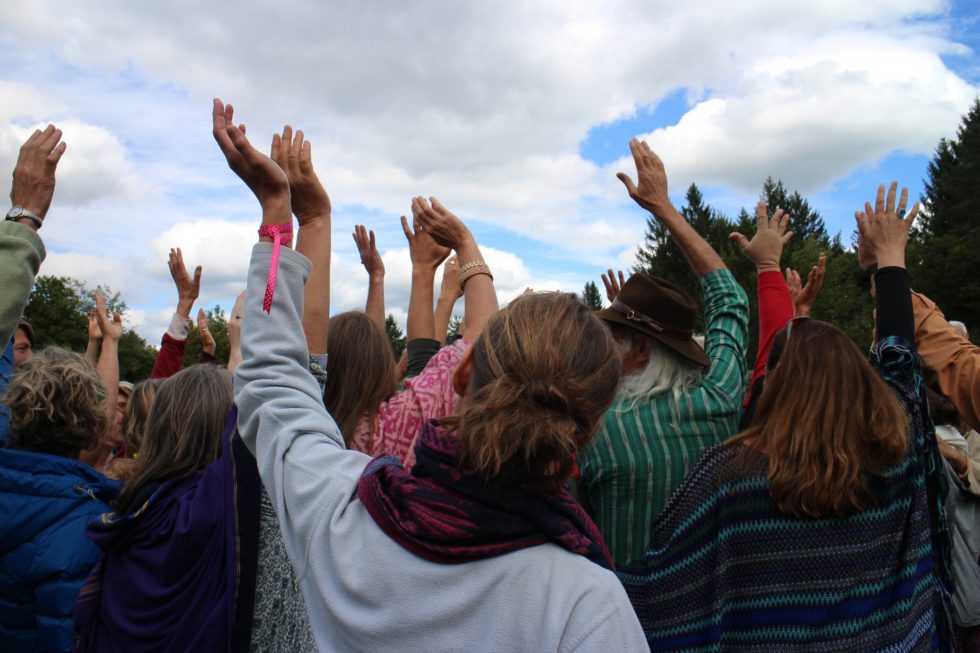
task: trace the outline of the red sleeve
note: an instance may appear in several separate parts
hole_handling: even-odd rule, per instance
[[[177,373],[182,367],[185,349],[188,340],[178,340],[165,333],[162,339],[161,347],[156,358],[150,378],[155,379],[165,379]]]
[[[794,317],[794,308],[788,288],[780,271],[771,270],[759,273],[757,283],[759,326],[758,352],[749,388],[743,404],[747,406],[751,398],[751,389],[755,381],[765,374],[766,363],[776,334]]]

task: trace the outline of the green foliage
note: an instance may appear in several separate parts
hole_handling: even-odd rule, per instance
[[[92,293],[83,283],[73,278],[41,275],[35,280],[35,284],[24,313],[25,319],[32,324],[36,337],[35,349],[40,349],[50,345],[57,345],[81,353],[85,351],[88,340],[88,316],[94,308]],[[120,341],[119,352],[120,378],[135,382],[147,378],[151,372],[157,351],[145,342],[135,331],[126,328]],[[124,314],[127,308],[119,294],[104,286],[100,286],[96,289],[107,297],[108,312]]]
[[[816,264],[820,251],[827,255],[827,273],[823,288],[812,310],[813,317],[835,323],[863,348],[870,344],[872,303],[866,282],[858,267],[856,253],[842,245],[839,238],[829,240],[823,220],[798,191],[789,192],[782,182],[768,179],[764,182],[760,198],[766,201],[771,215],[778,207],[790,212],[790,229],[796,233],[783,252],[781,265],[798,270],[805,283],[810,268]],[[686,194],[686,203],[679,211],[719,254],[735,278],[746,291],[749,303],[749,339],[748,358],[750,366],[755,360],[758,337],[757,275],[754,265],[729,238],[731,232],[738,231],[750,238],[756,231],[755,207],[743,208],[734,222],[706,204],[699,189],[693,183]],[[664,226],[651,216],[648,220],[646,239],[638,253],[635,271],[643,271],[679,285],[704,306],[700,285],[687,260]],[[704,323],[702,313],[698,318],[696,330],[703,331]]]
[[[980,264],[980,183],[980,100],[976,100],[963,119],[954,140],[941,139],[929,168],[923,203],[925,209],[917,220],[907,255],[908,264],[913,286],[936,302],[947,318],[962,321],[972,330],[980,324],[980,277],[975,273]]]
[[[597,311],[603,309],[603,303],[599,291],[595,282],[590,281],[585,284],[583,292],[581,295],[581,301],[592,310]]]
[[[228,334],[228,324],[226,315],[221,306],[217,304],[214,308],[205,310],[206,319],[208,323],[208,328],[216,343],[215,359],[224,365],[228,362],[230,351],[230,342]],[[182,367],[187,367],[199,362],[202,346],[197,324],[196,312],[192,313],[193,323],[185,350]]]
[[[393,353],[396,360],[400,359],[402,352],[405,348],[407,343],[407,339],[395,320],[392,314],[389,314],[385,321],[385,330],[392,347]]]

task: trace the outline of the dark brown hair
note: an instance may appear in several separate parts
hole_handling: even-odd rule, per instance
[[[94,366],[79,354],[57,347],[47,347],[21,366],[12,379],[2,400],[11,410],[10,421],[11,434],[8,441],[11,446],[34,451],[75,458],[81,450],[90,449],[99,444],[108,424],[105,386]]]
[[[182,370],[162,383],[152,404],[144,432],[139,458],[133,475],[120,494],[116,510],[122,515],[134,508],[132,504],[142,488],[149,483],[183,477],[201,471],[217,459],[221,451],[221,438],[227,417],[233,402],[231,377],[227,370],[213,365],[199,364]]]
[[[521,485],[543,491],[555,491],[571,471],[574,453],[591,439],[604,413],[614,399],[620,372],[620,361],[610,330],[572,293],[535,293],[521,295],[489,320],[472,349],[472,378],[457,415],[442,420],[443,426],[457,433],[461,468],[477,472],[489,482]]]
[[[754,452],[766,455],[771,498],[781,511],[799,517],[842,517],[860,511],[873,500],[869,482],[900,462],[908,446],[906,417],[897,399],[850,339],[835,326],[815,320],[795,321],[775,369],[769,373],[751,426],[729,442],[749,445]]]
[[[328,354],[327,381],[323,396],[325,406],[336,422],[345,441],[349,443],[361,418],[367,413],[372,428],[381,404],[386,401],[396,392],[395,363],[392,349],[387,337],[374,320],[364,312],[352,311],[340,314],[330,319],[327,347]]]

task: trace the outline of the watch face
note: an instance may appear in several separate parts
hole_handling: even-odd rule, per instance
[[[24,209],[21,207],[14,207],[9,211],[7,215],[7,219],[16,219],[20,217],[24,214]]]

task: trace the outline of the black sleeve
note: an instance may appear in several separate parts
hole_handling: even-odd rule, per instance
[[[876,298],[876,338],[880,340],[890,336],[897,336],[905,339],[914,348],[915,343],[914,320],[909,279],[905,268],[895,267],[887,267],[876,271],[875,276]]]
[[[421,373],[425,368],[429,361],[440,349],[442,345],[436,340],[425,338],[418,338],[407,341],[408,354],[407,377],[414,377]]]

